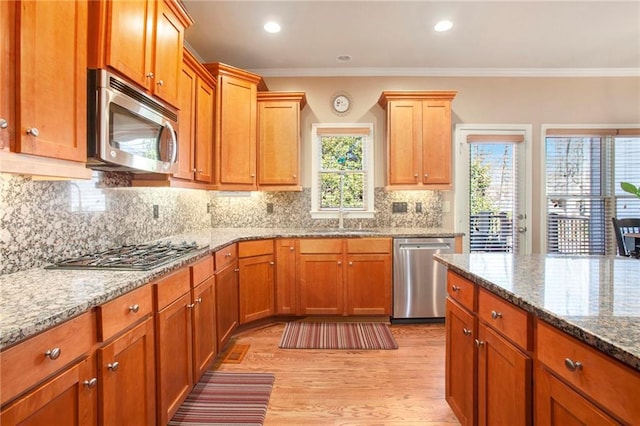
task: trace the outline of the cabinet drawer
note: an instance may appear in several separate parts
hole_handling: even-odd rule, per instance
[[[242,258],[263,255],[273,254],[274,249],[273,246],[273,240],[260,240],[256,241],[239,242],[238,246],[238,257]]]
[[[576,388],[608,411],[626,422],[633,423],[640,419],[640,406],[637,393],[640,388],[640,373],[626,366],[542,321],[538,320],[536,324],[536,354],[539,361],[545,365],[554,373]],[[580,367],[574,367],[576,363],[580,363]]]
[[[237,258],[237,244],[231,244],[215,252],[215,272],[224,269],[228,265],[233,263]]]
[[[191,274],[191,283],[192,287],[194,287],[201,283],[214,274],[214,261],[213,256],[207,256],[200,260],[189,266]]]
[[[351,238],[346,240],[347,242],[347,249],[348,253],[391,253],[391,238]]]
[[[299,242],[299,252],[303,254],[311,253],[342,253],[342,239],[301,239]]]
[[[476,288],[475,284],[468,280],[453,272],[448,270],[447,273],[447,290],[450,297],[455,300],[467,309],[471,311],[475,311],[476,299]]]
[[[190,291],[191,287],[190,282],[190,273],[189,269],[185,267],[155,282],[153,285],[156,298],[156,310],[160,311],[181,296]]]
[[[50,329],[0,353],[0,392],[2,404],[12,399],[64,367],[74,360],[88,353],[96,340],[96,328],[95,313],[87,312],[77,317]],[[56,353],[60,354],[54,359]]]
[[[531,321],[528,313],[505,300],[483,289],[479,289],[478,302],[478,315],[479,319],[499,331],[521,348],[527,350],[532,350],[532,344]]]
[[[131,325],[150,314],[153,309],[153,302],[151,290],[151,286],[145,285],[106,303],[96,308],[98,321],[98,340],[103,342],[108,340]]]

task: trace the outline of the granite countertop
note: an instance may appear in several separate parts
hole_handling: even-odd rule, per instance
[[[334,230],[328,229],[232,228],[211,228],[173,236],[160,240],[196,242],[202,249],[178,260],[148,271],[60,270],[52,270],[38,268],[0,276],[0,350],[15,344],[37,333],[47,329],[147,283],[190,262],[206,255],[234,242],[256,239],[286,237],[292,238],[303,237],[324,237],[329,238],[352,237],[369,237],[380,236],[401,238],[416,237],[451,237],[459,234],[446,229],[418,228],[391,228]]]
[[[573,336],[621,361],[636,370],[640,370],[640,260],[619,257],[587,256],[519,255],[492,253],[438,254],[434,258],[452,270]]]

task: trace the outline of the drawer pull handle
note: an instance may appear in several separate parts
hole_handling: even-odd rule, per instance
[[[231,257],[232,256],[231,252],[227,253],[226,252],[225,257]]]
[[[129,307],[129,311],[133,313],[138,313],[139,311],[139,305],[137,304],[135,304]]]
[[[478,339],[474,339],[476,347],[478,347],[478,348],[484,345],[485,343],[485,342]]]
[[[97,378],[92,378],[89,380],[85,380],[83,383],[85,386],[86,387],[90,389],[94,388],[97,384]]]
[[[466,335],[471,335],[472,331],[466,328],[463,328],[463,334]]]
[[[117,371],[119,367],[119,362],[115,362],[107,364],[107,369],[108,369],[113,372]]]
[[[38,137],[39,135],[39,131],[38,129],[34,127],[35,128],[28,128],[26,131],[27,134],[34,137]]]
[[[52,360],[56,360],[61,354],[61,349],[56,347],[56,348],[51,349],[46,351],[45,353],[45,357],[47,357]]]
[[[568,370],[573,372],[579,370],[581,370],[583,366],[581,362],[571,360],[570,358],[566,358],[564,362],[566,367]]]
[[[492,310],[491,313],[491,317],[494,319],[502,318],[502,314],[501,312],[497,312]]]

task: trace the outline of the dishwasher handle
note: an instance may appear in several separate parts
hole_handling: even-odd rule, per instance
[[[399,249],[402,250],[448,250],[452,248],[449,243],[416,243],[414,244],[400,244]]]

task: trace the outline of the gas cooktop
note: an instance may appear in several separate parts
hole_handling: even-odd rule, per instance
[[[104,251],[61,261],[45,267],[45,269],[108,270],[135,271],[142,271],[149,270],[178,259],[190,253],[207,247],[199,247],[195,242],[189,243],[185,242],[179,243],[159,242],[148,244],[125,245],[108,249]]]

